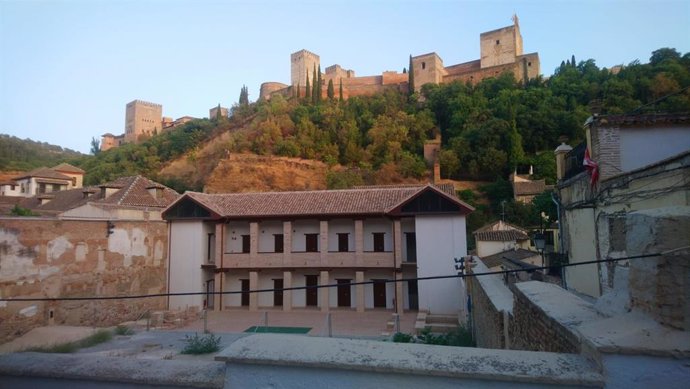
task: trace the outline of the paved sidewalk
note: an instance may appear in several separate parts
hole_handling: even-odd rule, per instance
[[[316,310],[302,309],[286,312],[276,309],[265,309],[257,311],[235,309],[220,311],[208,311],[208,330],[214,333],[223,333],[242,332],[252,326],[263,326],[266,312],[269,326],[311,327],[308,336],[328,336],[327,323],[327,313]],[[393,320],[393,312],[385,310],[371,310],[361,313],[351,310],[342,310],[334,309],[330,311],[332,328],[332,335],[336,337],[381,337],[382,333],[387,332],[387,323]],[[400,319],[401,332],[408,333],[413,333],[417,312],[405,312]],[[180,329],[184,331],[203,331],[203,320],[198,320]]]

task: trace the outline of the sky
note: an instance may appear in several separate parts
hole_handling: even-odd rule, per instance
[[[413,1],[373,0],[325,1],[91,0],[0,0],[0,132],[89,153],[91,139],[107,132],[124,133],[126,103],[138,99],[163,104],[163,115],[175,118],[183,116],[207,117],[209,109],[220,104],[228,108],[237,102],[242,85],[248,86],[250,100],[257,100],[261,83],[271,81],[290,83],[290,54],[303,48],[320,55],[322,69],[335,63],[355,71],[357,76],[377,75],[387,70],[403,71],[410,56],[436,51],[446,66],[479,59],[479,33],[511,25],[513,13],[518,15],[525,53],[539,52],[542,75],[549,76],[562,61],[574,55],[577,61],[593,58],[601,68],[638,61],[647,63],[652,51],[667,46],[684,53],[690,52],[690,1],[661,1],[603,0],[463,1],[417,0]]]

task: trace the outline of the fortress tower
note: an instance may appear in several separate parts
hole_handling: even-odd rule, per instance
[[[313,53],[303,49],[297,52],[291,54],[291,86],[299,86],[303,89],[306,85],[308,71],[310,79],[309,81],[311,85],[314,68],[318,69],[320,65],[320,57]]]
[[[518,56],[523,55],[523,42],[519,27],[519,22],[516,14],[512,19],[514,23],[513,26],[509,26],[502,28],[486,32],[480,34],[481,68],[515,63]]]
[[[126,105],[125,132],[124,139],[125,143],[136,143],[141,135],[152,135],[162,130],[162,105],[139,100],[134,100]]]

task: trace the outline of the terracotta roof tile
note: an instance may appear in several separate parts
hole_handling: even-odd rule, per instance
[[[71,177],[67,176],[56,171],[50,168],[42,167],[33,170],[13,179],[18,180],[24,178],[32,177],[36,177],[54,179],[58,179],[67,181],[71,181],[72,179]]]
[[[83,174],[86,172],[85,171],[79,168],[67,163],[62,163],[58,165],[51,168],[51,169],[59,172],[63,172],[77,174]]]
[[[488,256],[481,258],[481,259],[488,268],[491,268],[503,265],[510,269],[513,269],[518,267],[523,268],[531,268],[536,267],[533,265],[522,261],[522,260],[536,256],[540,256],[540,253],[520,248],[516,250],[509,250]]]
[[[542,180],[538,180],[523,182],[518,181],[513,183],[513,191],[516,196],[523,195],[533,195],[540,194],[546,190],[550,187],[545,184],[545,180],[541,179]]]
[[[376,187],[340,190],[288,192],[238,193],[228,194],[210,194],[191,192],[184,194],[223,217],[259,217],[292,216],[363,215],[379,214],[383,215],[415,195],[430,187],[452,200],[468,211],[474,210],[472,207],[432,186],[421,186],[384,187]]]
[[[525,232],[517,230],[501,230],[499,231],[483,231],[474,233],[475,239],[477,241],[512,241],[525,240],[529,239],[528,235]]]

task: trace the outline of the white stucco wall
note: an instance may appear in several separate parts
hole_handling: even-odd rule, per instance
[[[566,218],[568,239],[570,243],[570,254],[569,259],[571,263],[590,261],[597,259],[595,243],[594,212],[590,207],[583,209],[574,209],[569,211]],[[569,289],[574,289],[579,292],[594,297],[600,297],[599,278],[596,264],[574,266],[566,268],[566,281]]]
[[[171,232],[170,245],[170,270],[169,289],[171,293],[188,292],[200,292],[205,290],[203,275],[201,265],[204,258],[201,254],[205,252],[206,238],[202,221],[175,221],[170,223]],[[188,306],[203,306],[204,295],[194,295],[190,296],[170,296],[170,309],[182,309]]]
[[[363,229],[364,251],[374,251],[374,246],[373,233],[384,232],[384,251],[392,251],[393,247],[392,236],[392,222],[384,219],[366,219],[363,223]]]
[[[645,127],[643,128],[621,128],[620,133],[620,146],[621,170],[625,172],[636,169],[690,150],[690,127],[671,127],[651,128]]]
[[[491,241],[477,241],[477,256],[482,257],[489,256],[495,254],[505,251],[514,249],[518,244],[514,241],[507,241],[503,242]]]
[[[354,233],[355,229],[354,224],[354,220],[350,219],[337,219],[329,221],[328,246],[328,251],[333,252],[338,252],[338,233],[345,233],[349,234],[348,239],[348,251],[352,252],[355,251],[355,237]]]
[[[415,217],[418,259],[417,257],[418,277],[439,276],[457,274],[453,258],[459,258],[467,255],[466,232],[466,222],[464,216],[445,216],[423,215]],[[455,314],[464,309],[466,299],[464,282],[457,278],[418,281],[419,305],[419,310],[428,310],[432,313]]]
[[[306,252],[306,241],[305,234],[320,234],[320,221],[313,219],[315,220],[298,220],[293,222],[292,245],[292,252]],[[320,239],[317,239],[317,250],[320,250]]]
[[[259,239],[258,252],[263,253],[271,253],[275,251],[275,234],[283,234],[283,225],[282,221],[278,220],[268,221],[259,223],[258,229]],[[287,250],[287,248],[284,241],[284,250]]]
[[[248,222],[231,222],[227,224],[226,229],[225,253],[242,253],[242,235],[248,235],[250,234]]]

